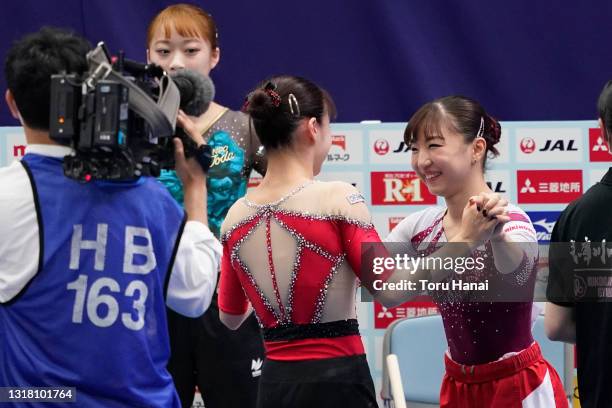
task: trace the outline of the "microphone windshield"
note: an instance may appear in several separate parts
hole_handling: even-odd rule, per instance
[[[199,116],[205,112],[214,98],[215,90],[212,80],[207,76],[195,71],[185,69],[181,69],[171,75],[171,77],[179,89],[180,95],[180,107],[187,115],[194,116]]]

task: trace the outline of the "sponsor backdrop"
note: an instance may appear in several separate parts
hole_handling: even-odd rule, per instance
[[[566,204],[582,195],[585,190],[601,179],[612,159],[607,145],[601,136],[595,121],[578,121],[574,122],[502,122],[502,135],[498,148],[500,156],[488,161],[488,169],[485,175],[490,187],[527,211],[534,225],[541,243],[547,243],[559,213]],[[443,205],[443,200],[431,194],[415,174],[410,165],[410,152],[403,141],[404,123],[380,123],[376,124],[336,124],[332,126],[333,134],[332,145],[319,180],[343,180],[354,185],[362,191],[371,210],[374,224],[382,238],[408,214],[432,205]],[[359,322],[377,391],[380,391],[382,368],[382,345],[384,330],[394,319],[438,313],[435,305],[423,298],[389,310],[377,304],[359,302]],[[23,156],[25,141],[20,127],[0,127],[0,166],[5,166]],[[255,175],[249,183],[250,187],[257,185],[261,178]]]

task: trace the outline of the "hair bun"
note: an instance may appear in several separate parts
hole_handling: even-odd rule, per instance
[[[286,75],[280,75],[262,81],[247,97],[242,110],[251,117],[256,133],[268,153],[272,150],[288,146],[292,143],[294,132],[299,126],[302,119],[309,118],[315,118],[320,125],[325,115],[331,117],[335,116],[335,106],[332,99],[324,90],[314,83],[304,78]]]
[[[245,104],[244,111],[250,115],[255,119],[261,120],[265,120],[274,116],[277,107],[268,92],[262,88],[257,88],[247,98]]]

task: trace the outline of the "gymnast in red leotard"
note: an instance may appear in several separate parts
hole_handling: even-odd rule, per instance
[[[219,290],[220,319],[230,328],[237,328],[249,313],[252,306],[263,330],[266,352],[260,383],[258,407],[336,407],[342,404],[353,407],[377,407],[375,393],[358,328],[355,303],[360,267],[361,243],[365,241],[380,242],[361,194],[349,183],[314,181],[331,145],[330,117],[334,116],[334,105],[329,95],[312,82],[299,77],[279,76],[265,82],[251,93],[245,105],[268,156],[268,171],[261,184],[232,206],[222,227],[222,240],[224,252]]]
[[[412,150],[411,165],[417,174],[432,193],[443,197],[447,206],[430,208],[410,214],[387,237],[387,242],[404,242],[413,256],[428,255],[435,249],[439,251],[452,246],[448,242],[469,243],[471,256],[483,259],[484,269],[469,276],[474,282],[487,282],[489,290],[481,292],[432,291],[431,295],[439,307],[449,348],[444,357],[446,370],[441,390],[440,406],[445,408],[512,407],[535,408],[566,407],[567,403],[562,384],[556,371],[543,357],[531,333],[533,296],[538,250],[536,233],[526,213],[490,190],[485,181],[484,172],[487,157],[499,154],[495,146],[501,137],[501,126],[477,101],[461,96],[448,96],[425,104],[410,119],[403,138]],[[479,220],[492,228],[484,228],[476,241],[464,235],[466,227]]]

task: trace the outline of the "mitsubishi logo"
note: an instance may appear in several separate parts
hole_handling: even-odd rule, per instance
[[[536,193],[536,189],[533,187],[529,178],[527,178],[524,185],[521,189],[520,192],[523,193]]]
[[[600,135],[596,140],[596,144],[593,146],[592,151],[609,151],[608,147],[604,144],[604,141],[602,137]]]
[[[381,312],[378,313],[377,318],[392,318],[394,317],[392,313],[384,306],[382,306],[382,308]]]

